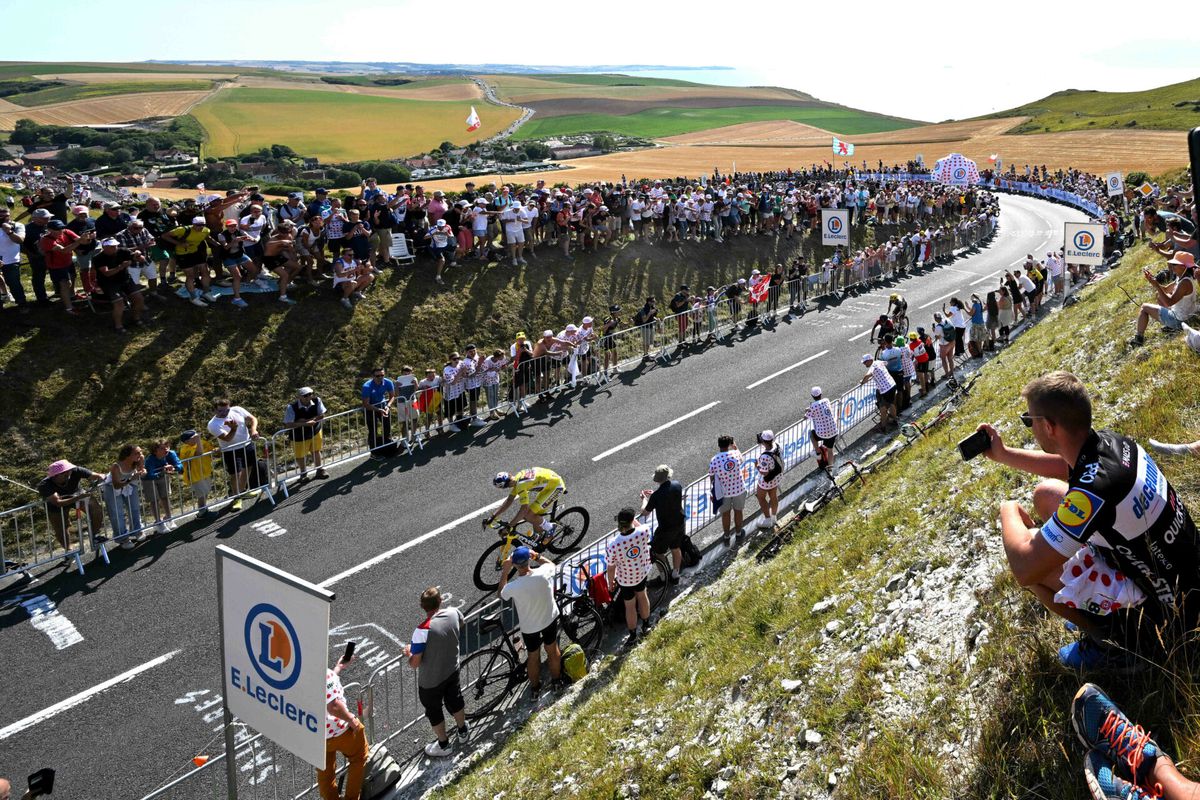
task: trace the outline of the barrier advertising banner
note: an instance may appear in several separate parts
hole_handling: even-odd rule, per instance
[[[822,244],[830,246],[841,245],[849,247],[849,209],[821,209],[821,220]]]
[[[330,603],[335,595],[310,583],[225,546],[217,546],[217,558],[222,647],[223,687],[227,711],[312,765],[323,768],[325,761],[325,694]]]
[[[1065,260],[1069,263],[1087,265],[1102,265],[1104,261],[1103,253],[1104,225],[1099,223],[1077,223],[1065,222],[1064,245]]]

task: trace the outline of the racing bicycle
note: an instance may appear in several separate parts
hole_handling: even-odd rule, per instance
[[[493,635],[492,645],[473,652],[461,661],[460,670],[467,719],[474,721],[494,713],[507,697],[527,681],[526,654],[523,640],[517,630],[506,630],[501,610],[481,618],[479,624],[480,635]],[[592,606],[576,606],[568,603],[568,608],[560,614],[558,641],[560,650],[573,641],[581,645],[590,660],[597,651],[603,636],[603,624],[600,614]],[[556,592],[560,606],[569,598]],[[543,682],[549,681],[548,677],[543,671]]]
[[[509,558],[515,548],[523,545],[538,552],[547,551],[559,555],[572,551],[588,531],[590,520],[589,513],[583,507],[575,506],[559,511],[557,500],[549,512],[549,517],[556,527],[548,539],[542,531],[533,529],[530,523],[523,521],[515,525],[499,520],[492,523],[489,527],[499,532],[499,539],[486,548],[476,564],[473,576],[476,587],[485,592],[495,591],[499,585],[502,564]]]
[[[830,467],[824,467],[823,471],[829,481],[828,485],[812,495],[812,499],[804,502],[797,509],[794,522],[798,522],[816,513],[836,499],[845,500],[844,491],[857,480],[865,484],[864,472],[855,461],[847,461],[843,466],[841,472],[835,475]],[[777,533],[760,548],[755,557],[759,563],[764,563],[778,555],[784,545],[792,540],[793,525],[788,525]],[[839,485],[838,478],[850,472],[850,478]]]

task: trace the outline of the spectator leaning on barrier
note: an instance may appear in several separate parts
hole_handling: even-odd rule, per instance
[[[361,385],[361,402],[364,409],[369,449],[373,458],[382,458],[387,456],[381,450],[392,443],[391,423],[391,409],[395,399],[395,383],[386,377],[386,373],[383,367],[377,367],[372,370],[372,378]]]
[[[421,594],[420,604],[427,617],[413,632],[410,644],[405,647],[404,653],[411,667],[418,670],[418,696],[437,739],[424,747],[425,753],[432,757],[445,757],[452,754],[442,711],[443,706],[454,718],[457,724],[456,738],[460,744],[465,744],[470,734],[465,715],[465,702],[461,691],[459,675],[460,637],[466,625],[462,614],[458,608],[443,609],[439,587],[429,587]]]
[[[805,413],[805,417],[811,422],[810,439],[817,458],[818,467],[825,470],[833,466],[834,447],[838,433],[836,417],[830,400],[824,399],[821,386],[815,386],[809,391],[813,399]]]
[[[417,413],[413,402],[417,389],[418,382],[411,365],[403,365],[398,376],[393,381],[395,388],[397,419],[400,426],[400,436],[411,447],[411,443],[420,443],[420,435],[417,429]]]
[[[1015,500],[1002,503],[999,514],[1006,555],[1014,577],[1049,610],[1078,626],[1085,636],[1060,650],[1060,659],[1069,667],[1133,666],[1137,661],[1101,643],[1111,640],[1144,656],[1160,657],[1195,628],[1200,612],[1200,538],[1183,502],[1149,455],[1135,441],[1111,431],[1092,429],[1092,405],[1085,386],[1070,372],[1053,372],[1029,382],[1021,392],[1028,409],[1020,416],[1041,449],[1029,450],[1007,447],[993,425],[979,426],[991,439],[986,455],[997,463],[1046,478],[1033,491],[1034,515],[1046,521],[1039,529],[1028,512]]]
[[[299,478],[302,483],[308,481],[308,460],[311,455],[316,478],[325,480],[328,476],[322,465],[323,435],[323,423],[327,410],[321,398],[315,395],[313,388],[305,386],[298,389],[295,400],[289,402],[285,409],[283,423],[293,443],[293,450],[300,473]]]
[[[213,459],[210,454],[216,450],[193,429],[187,429],[181,433],[178,454],[183,466],[181,473],[183,484],[188,487],[197,504],[200,518],[204,518],[212,514],[208,508],[208,498],[212,490]]]
[[[102,485],[102,492],[107,508],[114,539],[121,539],[121,549],[132,549],[141,536],[140,498],[139,487],[140,481],[146,474],[143,451],[137,445],[127,444],[120,449],[117,460],[111,465]]]
[[[756,495],[762,515],[758,523],[759,528],[774,528],[778,514],[778,489],[784,470],[783,458],[776,445],[773,430],[763,430],[757,437],[763,449],[756,462]]]
[[[104,479],[103,475],[73,464],[69,460],[61,459],[49,465],[46,477],[37,484],[36,488],[40,496],[45,500],[47,517],[51,526],[65,550],[70,550],[70,530],[74,516],[72,509],[86,509],[93,536],[102,530],[103,513],[99,504],[80,484],[85,480],[100,481]]]
[[[652,478],[658,487],[653,491],[643,491],[640,515],[643,524],[651,513],[655,515],[656,525],[651,543],[651,550],[657,554],[671,553],[672,565],[669,581],[672,585],[679,583],[682,564],[682,540],[686,530],[686,518],[683,500],[683,486],[673,478],[673,470],[666,464],[657,466]]]
[[[357,659],[352,657],[348,662],[340,660],[332,669],[327,669],[326,686],[326,712],[325,723],[326,757],[324,768],[316,771],[318,790],[323,800],[359,800],[369,753],[369,746],[366,736],[365,725],[347,707],[344,690],[339,674]],[[345,794],[339,793],[337,782],[337,753],[343,754],[348,766],[345,778]]]
[[[172,516],[170,497],[171,476],[179,473],[182,469],[182,463],[177,453],[170,448],[170,443],[165,439],[159,439],[152,444],[144,463],[146,473],[142,479],[142,486],[150,507],[155,516],[155,533],[165,533],[176,529]]]
[[[626,647],[636,644],[638,637],[638,622],[640,618],[642,635],[648,634],[652,627],[648,593],[646,584],[651,566],[651,536],[649,528],[636,522],[636,512],[631,508],[624,508],[616,514],[617,534],[606,546],[607,576],[609,584],[617,588],[616,598],[624,603],[627,632]]]
[[[541,692],[540,669],[542,647],[546,650],[553,686],[561,682],[561,655],[557,641],[559,611],[554,594],[556,568],[553,562],[525,546],[519,546],[501,566],[498,593],[501,599],[511,601],[516,609],[527,654],[527,668],[531,699],[536,701]],[[514,566],[518,574],[510,581],[508,577]]]
[[[735,530],[738,540],[744,538],[746,534],[743,527],[746,489],[741,470],[741,454],[733,437],[729,435],[722,435],[717,438],[720,451],[710,460],[709,473],[715,510],[719,509],[721,513],[723,532],[723,543],[727,546],[732,543]],[[735,527],[731,527],[731,519]]]
[[[860,386],[873,380],[876,396],[876,401],[880,416],[880,420],[874,431],[879,432],[886,432],[889,425],[893,425],[896,414],[896,383],[882,362],[876,360],[869,354],[864,354],[861,359],[867,371],[860,381]]]
[[[241,406],[233,406],[228,398],[219,398],[215,404],[214,416],[207,425],[208,432],[218,440],[224,466],[229,478],[229,493],[235,497],[230,509],[235,512],[240,511],[243,506],[241,495],[250,489],[249,468],[257,470],[257,460],[253,440],[258,438],[257,418]]]
[[[1144,342],[1144,334],[1150,319],[1156,318],[1169,330],[1181,330],[1183,326],[1195,313],[1197,293],[1193,274],[1195,259],[1189,252],[1178,251],[1167,262],[1174,280],[1165,286],[1157,281],[1148,268],[1143,268],[1143,277],[1155,291],[1157,303],[1142,304],[1136,323],[1136,333],[1129,341],[1130,346],[1141,346]]]

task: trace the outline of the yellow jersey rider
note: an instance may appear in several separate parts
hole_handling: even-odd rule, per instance
[[[890,317],[894,323],[898,323],[900,319],[906,315],[908,304],[903,296],[897,293],[892,293],[889,298],[888,311]]]
[[[514,526],[523,521],[529,522],[535,529],[542,531],[542,544],[554,537],[555,525],[544,517],[559,496],[565,492],[565,482],[557,473],[547,468],[531,467],[512,474],[501,472],[494,477],[493,482],[496,487],[510,490],[508,497],[492,516],[484,521],[484,527],[489,526],[505,512],[516,500],[521,506],[509,524]]]

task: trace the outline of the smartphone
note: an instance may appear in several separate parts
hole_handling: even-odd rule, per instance
[[[55,776],[55,770],[48,768],[43,768],[29,776],[28,780],[29,794],[30,797],[35,797],[52,794]]]
[[[343,655],[341,658],[341,662],[346,663],[350,661],[353,656],[356,646],[356,641],[349,641],[346,645]]]
[[[1196,127],[1189,131],[1188,138],[1188,145],[1193,187],[1193,204],[1200,202],[1200,127]]]
[[[990,449],[990,436],[984,430],[979,430],[960,441],[957,446],[961,456],[964,461],[969,461]]]

